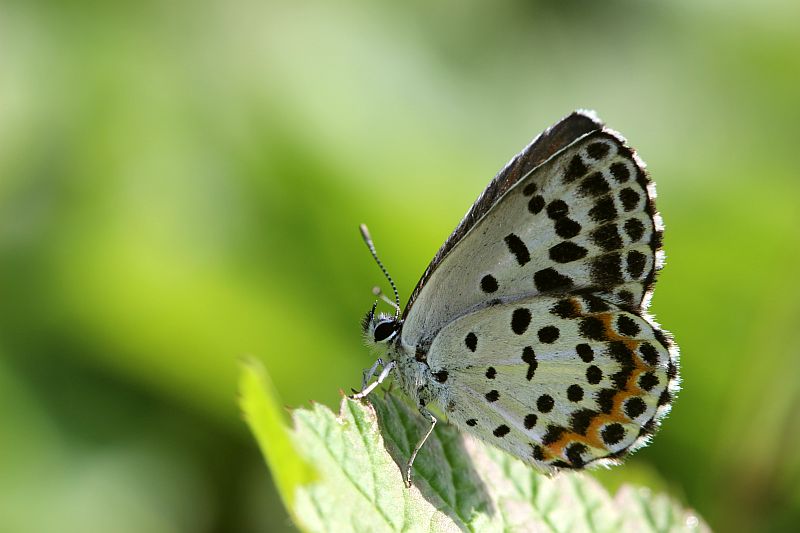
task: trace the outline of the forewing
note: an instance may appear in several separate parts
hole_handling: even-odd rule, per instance
[[[493,203],[488,207],[482,202],[482,215],[462,234],[428,269],[406,310],[402,339],[405,348],[413,353],[424,354],[437,332],[457,317],[492,303],[507,303],[539,294],[556,294],[593,291],[621,307],[640,314],[645,310],[659,260],[661,225],[653,201],[655,191],[644,170],[644,165],[618,134],[604,128],[584,134],[520,177],[501,187],[503,194],[493,194]]]
[[[591,132],[602,129],[603,125],[590,111],[575,111],[539,135],[507,164],[492,180],[466,214],[458,226],[441,247],[421,277],[410,297],[406,309],[406,313],[429,278],[448,254],[499,199],[505,193],[518,182],[528,176],[532,170],[573,142]]]
[[[446,326],[435,339],[428,355],[428,365],[439,384],[437,401],[453,424],[545,470],[556,468],[577,468],[612,461],[644,444],[668,410],[677,387],[677,353],[668,336],[649,321],[593,294],[577,296],[528,298],[513,304],[500,304],[465,315]]]

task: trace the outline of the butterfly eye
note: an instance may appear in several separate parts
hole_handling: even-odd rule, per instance
[[[376,327],[374,331],[374,342],[381,342],[386,340],[395,334],[395,324],[394,320],[390,320],[379,323]]]

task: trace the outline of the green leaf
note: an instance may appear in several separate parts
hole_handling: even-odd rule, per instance
[[[291,513],[295,507],[295,494],[317,478],[316,473],[311,465],[298,451],[284,422],[277,395],[262,365],[255,360],[245,359],[242,363],[242,369],[239,386],[240,394],[240,404],[245,420],[254,434],[273,476],[284,503]],[[297,522],[300,517],[292,516]]]
[[[624,485],[614,498],[588,474],[566,473],[547,478],[502,451],[483,444],[445,424],[439,424],[419,454],[414,466],[414,486],[407,490],[400,473],[416,442],[426,429],[426,422],[401,394],[377,392],[370,396],[371,405],[343,398],[338,416],[322,404],[293,411],[294,428],[277,427],[275,416],[252,416],[254,407],[274,412],[274,395],[257,389],[258,384],[266,384],[263,374],[246,366],[241,401],[252,429],[264,452],[279,488],[298,526],[307,531],[632,531],[705,531],[709,529],[699,517],[664,495],[653,495],[645,490]],[[298,464],[314,464],[318,477],[313,479],[297,476]],[[276,451],[275,441],[290,440],[295,451],[287,445]]]

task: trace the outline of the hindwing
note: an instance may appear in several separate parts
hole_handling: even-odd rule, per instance
[[[545,470],[555,468],[579,468],[616,459],[644,444],[668,410],[677,386],[677,354],[671,352],[668,337],[649,321],[593,294],[578,296],[530,297],[511,304],[499,304],[464,315],[444,327],[432,344],[427,358],[432,374],[441,385],[437,400],[452,424]]]

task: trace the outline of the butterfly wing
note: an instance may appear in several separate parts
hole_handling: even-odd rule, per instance
[[[595,294],[576,296],[526,298],[512,304],[499,304],[464,315],[445,326],[432,342],[427,362],[440,385],[436,396],[451,423],[545,470],[556,468],[579,468],[616,459],[644,444],[669,408],[672,395],[677,387],[677,368],[664,335],[648,320],[625,310]]]
[[[528,176],[531,171],[558,152],[579,138],[591,132],[602,129],[603,125],[591,112],[575,111],[539,135],[520,153],[513,158],[495,177],[484,190],[457,227],[441,247],[421,277],[410,297],[406,308],[407,312],[429,278],[447,255],[498,200],[506,192],[520,180]]]
[[[434,259],[415,290],[405,312],[401,341],[404,349],[423,360],[431,342],[442,327],[463,315],[490,304],[511,302],[541,294],[593,291],[614,304],[634,312],[644,312],[657,268],[662,226],[653,203],[655,192],[642,163],[621,137],[587,114],[574,113],[549,130],[509,164],[490,185]]]

